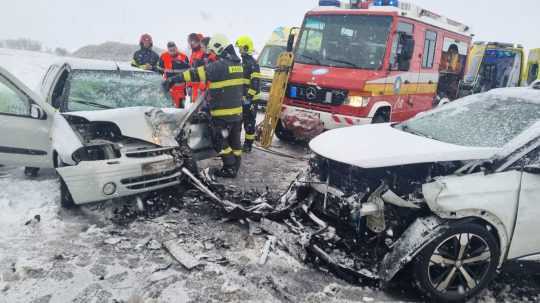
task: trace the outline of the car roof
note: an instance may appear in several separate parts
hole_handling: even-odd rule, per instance
[[[503,88],[494,89],[486,93],[487,95],[504,97],[513,98],[527,102],[532,103],[536,103],[540,104],[540,85],[533,85],[535,86],[525,87]]]
[[[100,70],[109,71],[118,70],[127,71],[148,72],[143,70],[133,67],[127,62],[120,62],[100,60],[89,59],[69,58],[64,59],[55,63],[55,64],[60,66],[67,65],[73,70]]]

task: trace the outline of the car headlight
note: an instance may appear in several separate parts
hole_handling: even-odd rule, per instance
[[[370,98],[366,96],[359,96],[349,95],[344,103],[344,105],[346,105],[354,107],[367,107],[369,104]]]

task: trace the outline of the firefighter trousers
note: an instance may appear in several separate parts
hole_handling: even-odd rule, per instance
[[[235,119],[235,121],[228,121],[227,119],[213,118],[212,121],[212,137],[214,148],[220,155],[223,161],[223,168],[232,169],[237,172],[240,168],[242,151],[241,141],[242,123],[241,119]]]
[[[250,145],[252,145],[255,140],[256,122],[256,117],[257,113],[256,110],[256,106],[252,103],[248,105],[244,104],[243,109],[243,122],[245,133],[245,144]]]

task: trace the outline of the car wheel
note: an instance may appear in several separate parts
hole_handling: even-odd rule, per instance
[[[436,302],[448,302],[463,301],[474,296],[487,286],[490,281],[495,277],[500,255],[500,250],[494,235],[481,225],[470,223],[464,223],[451,226],[449,230],[426,247],[416,258],[413,263],[414,282],[420,291]]]
[[[62,178],[60,178],[60,203],[62,208],[68,209],[72,209],[76,207],[76,206],[67,186]]]
[[[275,133],[276,137],[282,141],[288,142],[292,142],[295,141],[295,138],[293,134],[290,130],[285,129],[282,124],[281,121],[278,121],[275,131]]]

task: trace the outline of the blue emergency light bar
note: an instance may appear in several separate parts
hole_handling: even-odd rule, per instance
[[[331,6],[340,7],[341,2],[338,0],[320,0],[319,2],[319,6]]]
[[[357,8],[361,0],[350,0],[346,1],[342,0],[319,0],[319,6],[329,6],[338,7],[353,8]]]
[[[390,6],[399,7],[399,0],[376,0],[373,2],[373,6]]]

